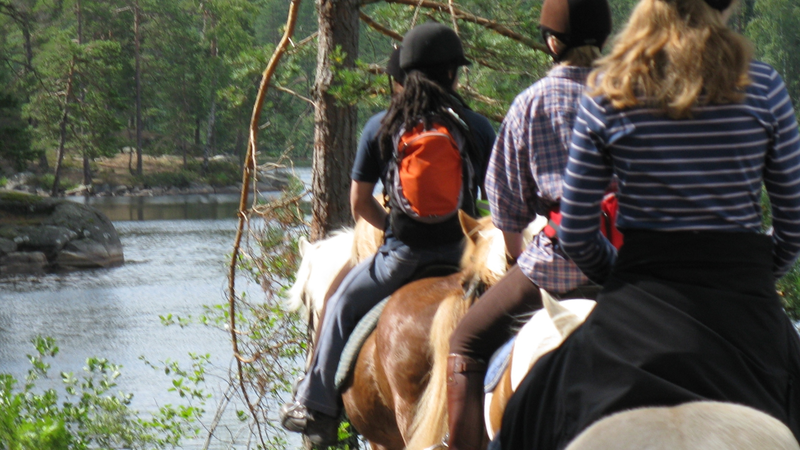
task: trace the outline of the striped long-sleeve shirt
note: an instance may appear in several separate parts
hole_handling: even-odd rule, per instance
[[[616,111],[605,98],[584,96],[573,133],[561,204],[562,220],[559,237],[566,252],[592,280],[601,281],[606,278],[616,258],[616,251],[599,232],[599,203],[613,173],[617,175],[619,184],[617,225],[621,229],[642,229],[664,231],[705,230],[760,233],[762,213],[760,203],[762,182],[766,188],[773,212],[774,272],[777,278],[786,273],[800,252],[800,140],[794,111],[783,81],[773,68],[763,63],[752,62],[749,73],[752,82],[746,89],[746,97],[742,103],[695,106],[689,119],[671,120],[658,110],[641,107]]]

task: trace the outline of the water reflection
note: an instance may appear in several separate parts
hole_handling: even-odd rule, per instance
[[[13,374],[20,381],[30,367],[26,354],[32,354],[31,338],[37,335],[54,336],[61,351],[52,362],[49,379],[41,381],[40,387],[57,389],[61,386],[59,372],[81,373],[87,357],[98,356],[123,365],[122,376],[117,380],[120,390],[134,394],[134,409],[151,411],[167,403],[178,403],[182,400],[168,390],[171,386],[171,378],[148,367],[138,358],[142,355],[155,362],[171,359],[189,365],[188,353],[209,354],[214,367],[210,381],[226,378],[231,359],[230,343],[226,332],[198,325],[165,327],[158,317],[170,314],[185,317],[202,315],[205,306],[225,303],[226,267],[236,228],[236,219],[228,218],[220,220],[174,220],[116,221],[115,225],[124,247],[127,264],[116,268],[0,279],[0,372]],[[254,298],[262,294],[259,287],[240,278],[236,284]],[[202,442],[191,441],[182,447],[186,449],[202,448]],[[223,420],[223,425],[240,426],[234,416]],[[209,389],[219,394],[220,386],[210,385]],[[208,405],[209,414],[213,414],[214,402]]]
[[[100,210],[113,221],[193,220],[214,220],[235,218],[238,209],[240,198],[239,194],[190,194],[147,197],[69,197],[73,201],[90,205]],[[279,196],[280,192],[269,192],[259,194],[259,201],[263,202],[273,200]]]

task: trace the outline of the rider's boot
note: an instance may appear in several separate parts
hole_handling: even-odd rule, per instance
[[[485,363],[457,354],[449,354],[448,358],[447,371],[447,400],[449,433],[448,446],[450,450],[481,450],[485,448],[487,440],[484,423],[483,412],[483,384],[486,367]]]

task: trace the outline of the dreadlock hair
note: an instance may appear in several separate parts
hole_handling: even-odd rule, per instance
[[[483,156],[477,151],[478,147],[473,134],[466,125],[464,111],[470,109],[465,102],[452,88],[457,74],[458,67],[444,65],[411,70],[406,75],[403,91],[393,96],[387,113],[381,121],[380,136],[380,149],[382,158],[387,161],[394,156],[394,138],[403,130],[411,130],[421,121],[427,129],[433,125],[434,120],[452,130],[456,130],[465,138],[466,152],[478,169],[479,185],[483,178],[485,163]],[[452,110],[462,121],[454,117],[448,110]]]

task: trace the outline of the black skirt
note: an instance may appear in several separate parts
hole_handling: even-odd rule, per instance
[[[597,306],[584,323],[559,348],[539,359],[511,398],[504,415],[498,442],[492,448],[549,450],[563,448],[584,429],[602,417],[621,411],[644,406],[671,406],[691,401],[712,400],[739,403],[762,411],[785,423],[800,441],[800,339],[776,294],[772,266],[772,245],[769,237],[748,233],[691,232],[683,233],[650,232],[628,230],[614,270],[597,299]]]

